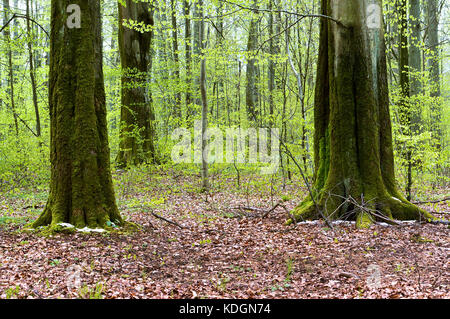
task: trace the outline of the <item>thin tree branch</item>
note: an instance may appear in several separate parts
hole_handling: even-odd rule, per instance
[[[14,13],[12,17],[0,28],[0,32],[2,32],[11,22],[13,20],[17,18],[25,19],[30,21],[39,26],[42,31],[46,34],[49,39],[51,37],[45,28],[32,18],[26,15]]]

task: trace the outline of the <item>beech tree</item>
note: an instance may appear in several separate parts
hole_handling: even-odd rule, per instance
[[[100,2],[96,0],[77,1],[78,4],[73,4],[74,0],[51,0],[51,37],[49,85],[49,102],[51,129],[50,138],[51,176],[49,197],[45,209],[39,218],[33,223],[34,227],[49,225],[56,226],[60,223],[67,222],[79,228],[87,226],[91,228],[106,227],[110,221],[120,226],[123,222],[116,205],[110,169],[110,152],[108,142],[106,115],[106,108],[103,76]]]
[[[257,60],[255,56],[258,44],[257,41],[259,20],[256,14],[252,16],[249,27],[247,46],[247,50],[249,55],[247,59],[246,76],[247,83],[246,84],[246,102],[248,117],[249,121],[255,124],[258,119],[258,99],[259,99],[257,86],[258,70],[257,64]],[[255,0],[253,4],[253,8],[257,10],[257,1]]]
[[[146,30],[153,25],[153,14],[148,3],[127,0],[124,7],[119,1],[119,41],[120,57],[122,69],[121,114],[120,148],[117,159],[119,166],[124,167],[131,165],[136,165],[145,162],[155,162],[154,131],[152,120],[154,116],[146,85],[147,73],[151,64],[150,48],[152,39],[152,30]],[[138,25],[133,27],[133,23]],[[126,23],[132,25],[124,25]]]
[[[295,219],[323,216],[334,219],[355,215],[359,227],[368,226],[374,219],[374,215],[385,216],[381,218],[403,220],[433,218],[430,214],[407,201],[398,191],[395,180],[391,122],[389,112],[389,104],[383,18],[381,1],[321,0],[321,13],[329,18],[321,20],[320,43],[315,98],[314,121],[315,126],[314,147],[315,176],[312,194],[314,198],[309,197],[294,210]]]

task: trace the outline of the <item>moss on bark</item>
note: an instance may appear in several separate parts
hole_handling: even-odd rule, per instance
[[[140,164],[146,162],[154,163],[156,160],[154,142],[154,114],[151,103],[150,93],[147,88],[147,73],[152,60],[150,50],[153,31],[143,31],[128,27],[123,25],[123,20],[127,21],[131,20],[137,23],[143,23],[146,28],[153,26],[153,13],[150,9],[149,3],[137,3],[132,0],[126,0],[126,7],[119,3],[119,45],[122,71],[121,92],[121,115],[120,148],[116,161],[119,167],[125,167]]]
[[[34,227],[50,225],[55,228],[58,223],[68,222],[79,228],[87,226],[91,228],[106,227],[108,220],[120,226],[123,222],[116,205],[110,169],[110,154],[108,142],[104,85],[103,80],[100,5],[97,0],[80,1],[81,17],[81,28],[68,29],[66,22],[68,17],[66,8],[73,1],[63,0],[52,0],[51,11],[51,35],[49,96],[51,131],[51,177],[49,197],[45,209],[39,218],[33,223]]]
[[[314,201],[309,197],[294,210],[293,215],[297,220],[318,218],[318,209],[331,220],[347,217],[352,213],[359,227],[367,227],[374,220],[372,212],[380,213],[391,219],[413,219],[434,218],[430,214],[408,202],[398,192],[395,181],[391,126],[389,108],[382,14],[380,28],[369,29],[366,23],[368,0],[362,1],[355,5],[350,5],[352,1],[346,0],[322,0],[322,14],[340,20],[345,26],[329,20],[321,20],[320,42],[315,101],[315,169],[313,191]],[[381,1],[376,1],[382,11]]]

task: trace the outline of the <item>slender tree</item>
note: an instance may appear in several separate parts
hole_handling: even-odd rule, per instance
[[[15,95],[14,76],[13,53],[11,46],[11,38],[10,25],[4,29],[4,35],[6,40],[7,52],[8,77],[10,101],[9,105],[13,115],[15,131],[17,136],[19,135],[18,118],[16,107]],[[10,4],[9,0],[3,0],[4,21],[8,21],[10,14],[11,16],[10,8]]]
[[[39,108],[38,101],[36,83],[35,69],[34,64],[34,60],[32,42],[32,36],[33,36],[32,32],[31,23],[29,19],[27,19],[27,38],[28,36],[27,42],[29,57],[30,78],[31,82],[32,92],[33,104],[35,112],[36,124],[36,135],[38,138],[41,134],[41,128]],[[30,11],[30,0],[26,0],[26,13],[28,17],[31,17]]]
[[[207,159],[205,156],[206,141],[205,136],[208,124],[208,106],[207,99],[206,76],[206,58],[205,53],[202,53],[200,65],[200,90],[202,105],[202,123],[201,127],[202,139],[201,143],[202,159],[202,167],[201,171],[202,181],[202,187],[204,191],[209,191],[208,166]],[[200,25],[199,36],[199,42],[202,49],[206,49],[205,42],[205,30],[204,15],[203,0],[199,0],[198,6],[199,12]]]
[[[315,163],[315,177],[312,194],[313,198],[309,197],[294,210],[294,215],[297,219],[324,216],[335,219],[355,215],[358,227],[365,227],[373,221],[373,215],[384,216],[390,219],[408,219],[433,218],[430,214],[409,203],[398,191],[395,180],[391,125],[389,114],[389,107],[383,18],[381,1],[364,0],[360,1],[342,0],[338,1],[322,0],[321,14],[338,19],[339,23],[322,18],[320,30],[320,42],[314,115],[315,129],[314,143]]]
[[[431,127],[432,135],[437,142],[438,149],[440,149],[440,142],[442,135],[440,126],[441,118],[441,109],[438,98],[441,96],[440,64],[439,39],[438,26],[439,28],[439,11],[438,0],[426,0],[427,30],[426,44],[428,51],[428,61],[429,77],[432,87],[430,96],[436,98],[436,100],[433,104],[431,111]]]
[[[421,40],[421,9],[420,0],[410,0],[410,8],[409,19],[410,23],[409,58],[410,84],[410,96],[413,98],[410,106],[411,118],[410,129],[412,135],[420,133],[421,116],[420,104],[417,98],[415,100],[414,97],[418,97],[422,90],[421,78],[422,74]]]
[[[70,223],[80,228],[87,226],[91,228],[107,227],[110,221],[120,226],[123,222],[116,205],[110,168],[110,155],[107,130],[105,97],[103,73],[100,1],[96,0],[75,1],[69,0],[51,0],[51,33],[49,95],[50,121],[51,125],[50,140],[51,176],[49,197],[45,209],[39,218],[33,223],[34,227],[49,225],[56,227],[61,223]]]
[[[192,105],[192,40],[191,29],[190,6],[189,0],[183,0],[183,6],[185,18],[185,51],[186,73],[185,79],[186,91],[185,95],[186,111],[186,119],[189,125],[191,123],[191,119],[193,115]]]
[[[247,46],[247,52],[248,56],[247,61],[246,77],[247,81],[246,86],[246,102],[248,117],[249,121],[253,122],[255,125],[258,118],[258,98],[259,98],[257,86],[258,70],[256,63],[257,61],[255,54],[257,49],[258,25],[259,20],[256,14],[252,14],[252,16],[249,27]],[[257,0],[255,0],[253,6],[254,9],[257,9]]]
[[[174,79],[176,84],[175,93],[175,100],[174,111],[173,113],[175,117],[179,122],[178,125],[181,125],[182,112],[181,107],[181,98],[180,85],[181,81],[180,74],[179,58],[178,39],[177,18],[176,11],[176,0],[171,0],[171,14],[172,36],[172,44],[174,67]]]
[[[399,38],[399,58],[400,98],[400,103],[399,107],[401,116],[400,121],[403,126],[403,134],[407,135],[411,135],[411,118],[410,95],[409,49],[408,34],[407,0],[400,0],[398,3],[398,11],[400,15]],[[407,179],[406,188],[407,200],[411,200],[412,174],[412,153],[410,145],[406,145],[405,156],[407,168]]]

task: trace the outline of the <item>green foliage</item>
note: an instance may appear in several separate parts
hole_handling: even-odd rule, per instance
[[[175,1],[176,30],[172,28],[170,2],[160,1],[154,13],[155,26],[151,28],[138,21],[125,20],[124,26],[143,32],[153,31],[151,70],[148,74],[125,73],[139,79],[135,87],[147,90],[155,113],[155,145],[161,169],[175,169],[189,175],[198,175],[199,166],[191,164],[172,164],[171,151],[176,142],[171,139],[172,130],[181,126],[193,131],[193,121],[200,119],[200,91],[197,86],[200,67],[199,58],[204,53],[207,69],[207,91],[209,124],[224,131],[227,127],[276,127],[280,129],[281,138],[310,180],[313,174],[313,141],[314,133],[313,116],[316,64],[318,52],[318,19],[303,19],[288,30],[290,56],[296,69],[302,72],[302,96],[299,95],[296,79],[289,65],[284,26],[294,22],[293,18],[283,14],[273,14],[273,35],[269,34],[269,12],[254,12],[215,0],[204,2],[204,12],[211,22],[206,24],[206,48],[201,52],[195,48],[195,12],[192,4],[186,17],[182,1]],[[9,27],[11,38],[8,45],[3,33],[0,37],[0,194],[11,196],[21,193],[20,188],[45,188],[50,178],[49,144],[50,140],[48,93],[48,65],[49,39],[39,27],[33,24],[33,36],[26,37],[26,20],[17,18]],[[450,90],[450,72],[443,72],[440,97],[434,97],[432,93],[438,83],[431,80],[428,68],[411,72],[411,78],[420,81],[422,91],[408,100],[406,106],[418,120],[417,127],[412,133],[402,117],[405,112],[399,107],[400,91],[398,85],[398,16],[394,0],[384,0],[389,78],[397,179],[403,190],[407,181],[407,162],[404,155],[406,150],[412,151],[414,197],[429,198],[429,188],[445,187],[449,186],[450,130],[450,113],[448,109]],[[117,1],[102,0],[104,73],[107,108],[108,135],[111,152],[111,163],[115,162],[120,147],[121,71],[117,40],[118,34]],[[275,178],[283,179],[283,187],[296,180],[299,167],[282,151],[281,168],[275,176],[260,176],[245,183],[239,177],[246,175],[257,175],[258,164],[211,164],[210,169],[211,181],[218,190],[225,185],[213,178],[216,172],[235,180],[235,191],[258,194],[259,187]],[[159,187],[158,183],[146,180],[147,175],[141,175],[143,169],[150,171],[152,166],[143,166],[138,168],[130,167],[125,171],[115,172],[116,190],[122,200],[133,193],[133,183],[143,187]],[[257,122],[250,122],[246,106],[246,66],[250,56],[256,59],[257,76],[255,82],[259,99]],[[35,58],[36,83],[41,122],[41,137],[36,138],[35,115],[29,71],[27,41],[31,41]],[[443,40],[440,58],[436,57],[424,41],[415,39],[414,44],[419,46],[426,66],[435,59],[447,69],[450,46]],[[282,0],[279,5],[293,12],[308,13],[318,12],[317,1]],[[50,0],[36,0],[37,11],[32,12],[33,18],[49,32]],[[251,18],[256,18],[258,25],[258,52],[246,52]],[[10,92],[6,54],[9,48],[13,54],[13,71],[14,97]],[[141,131],[136,125],[127,132],[142,146]],[[181,119],[174,116],[174,107],[177,95],[181,95]],[[173,31],[178,35],[178,63],[174,60],[173,43]],[[271,93],[269,86],[269,66],[274,63],[274,88]],[[13,112],[11,108],[12,98],[15,102],[19,129],[16,135]],[[190,19],[191,39],[185,39],[185,18]],[[269,4],[268,0],[258,1],[258,7],[266,10]],[[448,15],[448,6],[444,6],[441,16],[443,22]],[[198,193],[198,185],[186,184],[186,188]],[[249,1],[233,1],[245,7],[251,6]],[[155,198],[147,203],[151,207],[160,205]],[[188,64],[186,47],[191,54],[192,62]],[[11,222],[6,219],[0,219],[0,224]],[[221,21],[223,25],[222,33],[218,31]],[[270,43],[278,48],[275,53]],[[434,134],[438,127],[441,134]],[[284,202],[292,197],[283,197]]]
[[[85,285],[79,288],[78,293],[78,297],[81,299],[103,299],[103,293],[104,287],[103,283],[99,282],[97,283],[96,283],[95,287],[90,288],[89,286]]]

